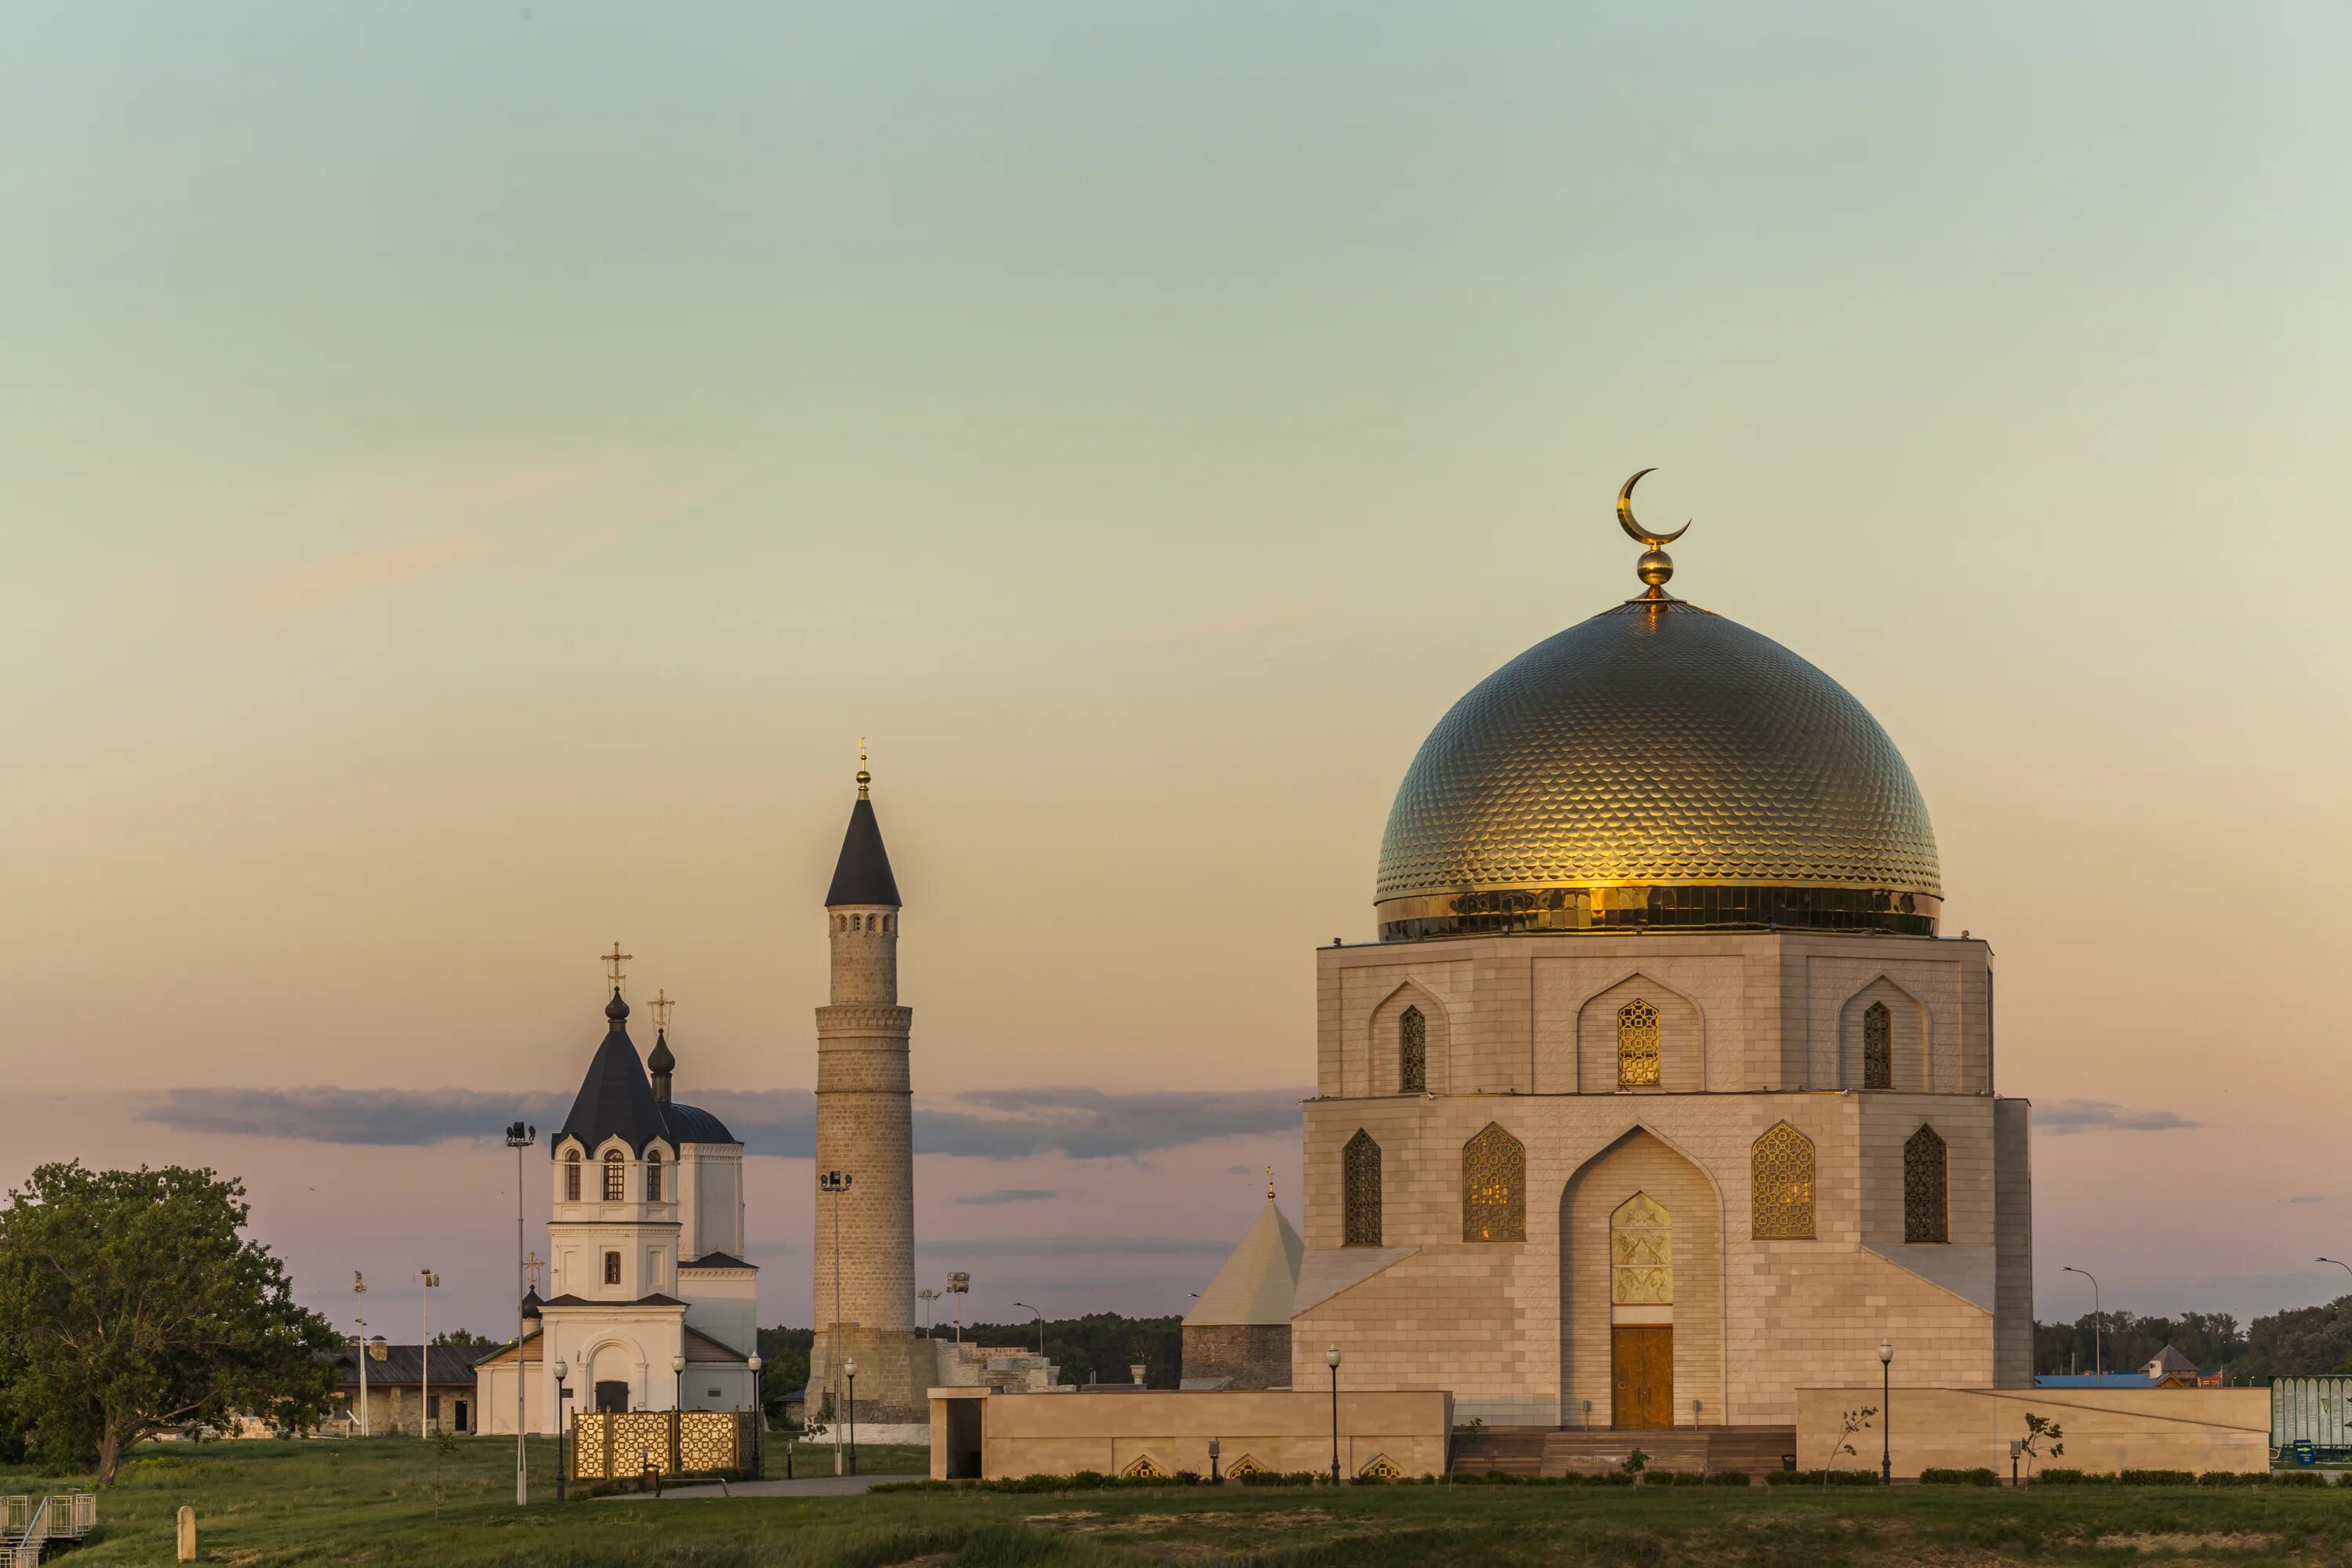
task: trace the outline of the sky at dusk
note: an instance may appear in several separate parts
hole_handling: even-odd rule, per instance
[[[1379,830],[1412,752],[1454,700],[1525,647],[1638,590],[1611,499],[1643,466],[1644,518],[1679,525],[1675,591],[1781,641],[1845,683],[1903,748],[1936,822],[1950,929],[1990,937],[2000,974],[2000,1089],[2033,1099],[2040,1315],[2083,1311],[2088,1267],[2111,1307],[2263,1310],[2341,1293],[2313,1256],[2352,1248],[2352,1039],[2343,1003],[2352,935],[2352,16],[2335,5],[1684,5],[628,6],[13,4],[0,22],[0,980],[9,999],[0,1184],[49,1158],[200,1163],[241,1174],[305,1301],[348,1318],[352,1268],[405,1326],[418,1267],[443,1273],[436,1314],[489,1331],[512,1307],[513,1116],[556,1123],[602,1033],[600,949],[625,944],[633,997],[671,994],[680,1092],[745,1131],[763,1321],[808,1322],[808,1099],[826,957],[820,909],[865,735],[906,912],[901,996],[915,1008],[920,1275],[971,1269],[973,1311],[1181,1310],[1276,1182],[1295,1217],[1318,943],[1369,939]]]

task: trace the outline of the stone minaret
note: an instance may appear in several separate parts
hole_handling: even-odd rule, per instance
[[[897,970],[900,899],[869,795],[870,774],[860,766],[858,791],[825,904],[831,962],[830,1005],[817,1009],[816,1156],[812,1404],[839,1390],[835,1358],[856,1361],[858,1424],[927,1421],[932,1366],[914,1364],[931,1347],[915,1337],[909,1039],[912,1010],[898,1005]],[[851,1178],[844,1195],[828,1195],[822,1182],[833,1171]]]

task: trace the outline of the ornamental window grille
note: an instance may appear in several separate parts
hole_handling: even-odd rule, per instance
[[[1777,1123],[1751,1145],[1751,1198],[1754,1239],[1809,1239],[1816,1237],[1815,1185],[1816,1169],[1815,1146],[1809,1138],[1784,1121]]]
[[[645,1200],[649,1203],[660,1202],[662,1198],[662,1158],[659,1149],[647,1151],[645,1164]]]
[[[1344,1245],[1379,1247],[1382,1245],[1382,1179],[1381,1151],[1367,1131],[1360,1129],[1343,1149]]]
[[[625,1195],[625,1159],[620,1151],[612,1151],[604,1155],[604,1200],[609,1202],[624,1202]]]
[[[1424,1092],[1426,1088],[1426,1018],[1417,1006],[1408,1006],[1402,1016],[1400,1023],[1400,1085],[1402,1092]]]
[[[604,1284],[616,1286],[621,1283],[621,1255],[616,1249],[604,1252]]]
[[[582,1160],[578,1150],[566,1152],[564,1173],[564,1196],[566,1201],[578,1202],[582,1195]]]
[[[1891,1014],[1884,1003],[1874,1002],[1864,1012],[1863,1023],[1864,1048],[1864,1088],[1868,1089],[1892,1089]]]
[[[1643,1193],[1637,1193],[1614,1210],[1611,1217],[1612,1305],[1665,1305],[1673,1302],[1672,1223],[1669,1212]]]
[[[1469,1242],[1519,1242],[1525,1240],[1526,1152],[1523,1143],[1498,1125],[1491,1123],[1463,1147],[1463,1240]]]
[[[1636,998],[1619,1010],[1617,1016],[1618,1082],[1621,1087],[1655,1086],[1660,1082],[1660,1037],[1658,1010],[1644,999]]]
[[[1947,1146],[1932,1126],[1923,1125],[1906,1142],[1904,1150],[1905,1242],[1908,1243],[1945,1243],[1948,1241]]]

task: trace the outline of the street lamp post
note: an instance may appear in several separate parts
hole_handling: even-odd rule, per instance
[[[527,1326],[523,1314],[523,1300],[530,1290],[525,1268],[524,1167],[523,1152],[535,1144],[536,1128],[520,1120],[507,1127],[504,1142],[517,1152],[518,1170],[517,1195],[518,1256],[518,1332],[516,1341],[517,1439],[516,1500],[519,1507],[527,1505],[527,1469],[524,1341]]]
[[[1882,1468],[1882,1484],[1891,1486],[1891,1363],[1895,1351],[1890,1340],[1883,1340],[1877,1351],[1882,1363],[1882,1405],[1881,1419],[1883,1444]]]
[[[831,1332],[832,1345],[829,1372],[834,1380],[840,1378],[841,1345],[840,1200],[853,1185],[853,1178],[850,1173],[835,1170],[822,1173],[819,1177],[820,1191],[833,1199],[834,1228],[833,1262],[835,1311]],[[837,1407],[834,1413],[833,1431],[836,1476],[845,1474],[840,1411]]]
[[[1339,1442],[1338,1372],[1342,1358],[1339,1347],[1335,1343],[1328,1348],[1325,1358],[1330,1372],[1331,1401],[1332,1456],[1331,1463],[1332,1483],[1336,1487],[1340,1484],[1341,1474]]]
[[[674,1400],[674,1410],[683,1411],[683,1374],[687,1363],[686,1358],[681,1354],[673,1356],[671,1363],[675,1379]]]
[[[917,1290],[918,1300],[922,1303],[923,1323],[919,1337],[931,1338],[931,1313],[932,1304],[942,1292],[929,1288],[921,1288]]]
[[[856,1472],[855,1387],[856,1364],[852,1357],[845,1362],[844,1366],[847,1385],[846,1408],[848,1426],[848,1473],[854,1476]]]
[[[2347,1268],[2347,1274],[2352,1274],[2352,1263],[2321,1257],[2315,1259],[2315,1262],[2329,1264]]]
[[[2094,1315],[2095,1375],[2104,1376],[2103,1352],[2103,1335],[2101,1326],[2100,1293],[2097,1280],[2089,1271],[2070,1266],[2062,1266],[2062,1271],[2080,1274],[2091,1281],[2094,1291]]]
[[[1038,1353],[1042,1359],[1045,1352],[1045,1336],[1041,1311],[1031,1304],[1015,1301],[1014,1306],[1032,1311],[1038,1329]]]
[[[955,1313],[955,1336],[957,1343],[961,1344],[961,1299],[969,1292],[971,1277],[968,1272],[955,1271],[949,1274],[947,1279],[946,1293],[956,1298]]]
[[[430,1436],[431,1413],[429,1352],[431,1342],[429,1335],[429,1289],[439,1286],[438,1275],[428,1269],[420,1269],[420,1347],[421,1376],[419,1415],[420,1418],[420,1437]]]
[[[558,1408],[559,1463],[557,1476],[556,1494],[559,1503],[565,1501],[568,1462],[566,1452],[566,1430],[569,1423],[565,1418],[564,1404],[572,1396],[567,1383],[569,1367],[567,1362],[560,1358],[553,1363],[552,1370],[558,1380]]]
[[[363,1437],[370,1435],[368,1406],[368,1379],[367,1374],[368,1343],[365,1320],[363,1314],[365,1295],[367,1288],[361,1271],[355,1269],[353,1289],[359,1310],[355,1318],[359,1330],[357,1356],[359,1371],[361,1434]]]
[[[763,1366],[762,1358],[755,1352],[748,1357],[747,1365],[752,1378],[753,1415],[751,1474],[754,1479],[763,1479],[763,1437],[766,1420],[763,1388],[761,1376]]]

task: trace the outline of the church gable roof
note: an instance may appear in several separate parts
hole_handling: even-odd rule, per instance
[[[610,1028],[592,1060],[567,1119],[554,1142],[572,1137],[592,1152],[608,1138],[618,1137],[641,1157],[649,1143],[670,1136],[642,1061],[625,1027],[629,1010],[616,988],[605,1010]]]
[[[1299,1236],[1271,1198],[1182,1321],[1186,1326],[1289,1324],[1304,1250]]]
[[[901,900],[873,807],[862,786],[860,795],[854,806],[834,877],[824,900],[826,907],[857,905],[899,907]]]

